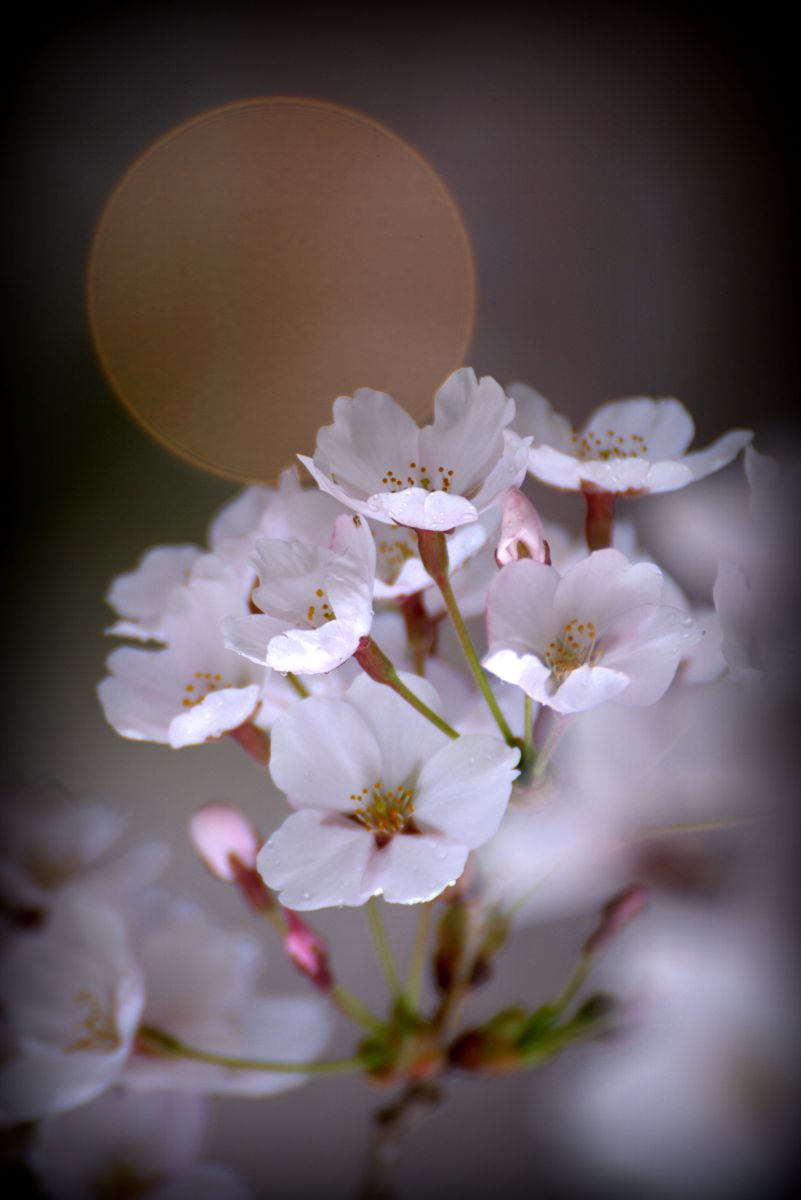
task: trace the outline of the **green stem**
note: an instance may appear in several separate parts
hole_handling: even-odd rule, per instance
[[[367,903],[365,908],[378,960],[393,998],[397,999],[402,996],[403,992],[398,975],[392,951],[380,912],[378,897],[374,896]]]
[[[448,564],[448,554],[444,534],[425,530],[416,530],[423,564],[440,591],[464,655],[494,719],[504,739],[510,747],[519,746],[503,714],[484,673],[451,585]]]
[[[299,696],[304,699],[310,697],[310,691],[305,685],[294,673],[288,672],[285,677],[290,684]]]
[[[406,991],[412,1007],[417,1008],[420,999],[427,941],[430,928],[432,909],[432,903],[425,903],[421,907],[414,943]]]
[[[359,1058],[313,1062],[278,1062],[236,1057],[204,1051],[186,1044],[161,1030],[146,1025],[139,1028],[139,1035],[145,1042],[148,1048],[170,1055],[231,1069],[299,1074],[335,1074],[362,1070],[362,1064]]]
[[[569,1004],[580,989],[584,982],[591,966],[591,956],[583,955],[579,960],[565,987],[554,1002],[554,1008],[561,1013]]]
[[[358,998],[339,985],[334,985],[331,989],[329,994],[332,1000],[343,1013],[356,1023],[374,1032],[383,1031],[384,1025]]]
[[[362,637],[354,654],[354,658],[368,675],[377,682],[389,687],[447,736],[452,739],[457,739],[460,735],[403,683],[391,661],[370,637]]]

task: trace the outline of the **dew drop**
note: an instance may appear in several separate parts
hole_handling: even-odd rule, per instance
[[[312,897],[311,898],[311,893],[305,890],[302,894],[302,899],[305,901],[309,901]]]

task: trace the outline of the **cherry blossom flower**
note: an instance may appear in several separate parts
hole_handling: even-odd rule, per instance
[[[282,672],[310,674],[327,673],[351,658],[361,638],[369,633],[373,618],[372,598],[375,569],[375,543],[366,521],[357,515],[344,514],[335,520],[330,549],[304,541],[259,540],[255,560],[259,583],[252,596],[252,603],[262,613],[228,617],[222,625],[226,645],[250,660]]]
[[[50,1196],[63,1200],[81,1200],[123,1192],[147,1200],[245,1200],[247,1193],[239,1181],[225,1168],[197,1162],[208,1127],[209,1103],[205,1098],[187,1093],[166,1092],[143,1095],[115,1087],[80,1108],[46,1117],[37,1127],[27,1154],[28,1163]]]
[[[17,935],[4,953],[0,995],[13,1053],[0,1069],[0,1123],[17,1123],[74,1107],[97,1096],[119,1077],[133,1044],[144,1002],[142,975],[131,951],[124,922],[118,912],[91,895],[64,895],[43,928]]]
[[[462,874],[469,851],[486,841],[496,831],[510,794],[518,753],[489,735],[466,735],[452,742],[388,688],[360,676],[340,701],[313,698],[300,703],[274,725],[271,775],[296,810],[261,850],[257,865],[268,885],[279,890],[281,902],[295,909],[312,909],[336,905],[360,905],[382,893],[386,901],[409,904],[433,899]],[[440,711],[440,699],[426,680],[405,675],[402,680],[434,711]]]
[[[553,487],[574,491],[586,489],[632,496],[679,489],[724,467],[752,440],[751,432],[738,429],[725,434],[705,450],[687,453],[695,432],[691,416],[678,400],[635,398],[612,402],[599,407],[580,430],[573,427],[567,418],[555,412],[549,401],[524,384],[513,384],[509,390],[517,405],[515,427],[519,433],[534,436],[529,452],[529,472]]]
[[[434,423],[420,430],[409,414],[388,395],[365,388],[334,402],[334,424],[319,430],[314,458],[299,456],[322,490],[364,516],[390,525],[444,531],[472,522],[510,486],[517,486],[524,476],[528,444],[507,430],[515,412],[514,404],[490,376],[478,380],[472,369],[464,368],[453,373],[436,394]]]
[[[562,713],[578,712],[613,698],[625,704],[642,705],[655,703],[669,687],[685,649],[703,635],[684,611],[661,604],[663,581],[658,567],[647,563],[631,564],[619,551],[610,548],[592,553],[561,576],[553,567],[527,560],[512,563],[499,572],[490,589],[487,619],[490,646],[483,665],[504,680],[519,685],[528,695]]]
[[[250,582],[254,576],[252,557],[259,538],[281,539],[294,538],[323,545],[327,543],[334,520],[346,510],[335,500],[314,488],[303,488],[295,468],[291,467],[282,472],[277,488],[263,485],[254,485],[243,490],[217,514],[209,529],[209,546],[213,554],[237,570]]]
[[[158,650],[122,647],[112,652],[107,661],[108,677],[100,683],[98,693],[107,720],[123,737],[166,743],[176,748],[218,737],[258,717],[260,699],[266,683],[265,671],[225,647],[221,629],[222,619],[234,613],[247,611],[247,599],[235,574],[219,565],[218,578],[193,578],[189,584],[173,592],[164,621],[167,648]]]
[[[44,913],[69,889],[91,890],[108,899],[123,897],[155,879],[169,861],[169,848],[161,841],[121,847],[117,844],[127,823],[124,817],[96,804],[73,800],[54,788],[40,789],[18,787],[6,797],[0,811],[0,898],[9,912]]]
[[[259,939],[221,927],[194,904],[158,889],[150,889],[130,918],[131,941],[145,980],[146,1000],[140,1022],[202,1050],[228,1056],[286,1062],[306,1061],[317,1057],[330,1036],[331,1023],[326,1003],[316,996],[263,994],[257,987],[263,964]],[[238,1069],[138,1052],[129,1059],[121,1080],[127,1086],[144,1091],[168,1088],[206,1093],[269,1095],[300,1085],[306,1076]]]
[[[603,958],[598,977],[602,985],[629,1003],[626,1035],[587,1047],[584,1053],[555,1066],[549,1087],[549,1104],[535,1116],[546,1147],[581,1170],[580,1184],[591,1179],[593,1189],[669,1198],[679,1195],[700,1198],[758,1194],[779,1154],[795,1144],[792,1097],[797,1056],[787,1051],[793,1044],[795,1006],[784,980],[782,953],[772,922],[730,907],[712,912],[664,901],[651,907]],[[570,1123],[556,1117],[570,1111]]]
[[[188,581],[194,566],[203,553],[200,548],[191,545],[155,546],[144,555],[136,569],[115,577],[106,596],[106,601],[121,617],[108,629],[107,633],[143,640],[164,640],[164,617],[170,595],[176,587]]]
[[[656,706],[600,705],[570,724],[554,753],[549,770],[527,788],[515,791],[496,835],[476,855],[487,904],[498,904],[514,912],[515,922],[521,925],[587,912],[633,878],[664,885],[668,881],[659,872],[660,862],[699,871],[714,871],[719,842],[710,841],[712,829],[751,820],[773,803],[782,786],[779,772],[765,764],[764,735],[743,692],[724,680],[687,689],[672,687]],[[498,693],[511,722],[510,686]],[[517,731],[521,706],[517,691]]]

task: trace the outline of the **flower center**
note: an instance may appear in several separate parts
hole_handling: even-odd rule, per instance
[[[350,794],[350,800],[357,806],[351,815],[354,820],[375,834],[380,845],[384,845],[394,834],[408,832],[414,811],[413,788],[400,786],[394,789],[384,789],[379,780],[371,788],[363,787],[360,793]]]
[[[228,681],[223,681],[221,675],[208,672],[195,672],[193,680],[184,686],[184,690],[187,694],[182,700],[182,707],[191,708],[202,702],[210,693],[227,688],[236,687],[235,683]]]
[[[398,527],[391,538],[381,538],[377,544],[377,552],[378,556],[377,569],[378,577],[386,584],[391,585],[395,583],[405,562],[418,556],[416,541],[411,531],[405,531]]]
[[[318,587],[315,591],[311,602],[308,606],[306,613],[306,618],[311,628],[319,628],[323,623],[335,619],[335,615],[323,587]]]
[[[441,490],[447,492],[451,487],[454,470],[440,464],[431,472],[425,465],[409,462],[407,471],[397,471],[394,466],[387,467],[383,473],[382,482],[388,492],[394,492],[413,487],[419,487],[427,491]]]
[[[552,675],[557,685],[562,683],[572,671],[586,664],[593,665],[598,660],[600,652],[596,648],[596,631],[593,621],[581,621],[576,617],[565,624],[559,636],[549,643],[544,659],[545,663],[550,667]]]
[[[602,432],[590,428],[581,434],[574,428],[570,438],[576,457],[582,460],[598,460],[605,461],[629,458],[641,458],[646,455],[648,447],[643,436],[633,433],[627,435],[617,434],[612,428]]]
[[[113,1052],[121,1046],[121,1039],[112,1015],[105,1011],[98,999],[89,990],[83,989],[75,994],[73,998],[78,1008],[84,1012],[79,1025],[80,1035],[63,1049],[68,1053],[86,1050],[108,1052]]]

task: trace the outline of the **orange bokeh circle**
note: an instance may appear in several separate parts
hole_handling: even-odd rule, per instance
[[[222,107],[183,124],[148,149],[123,178],[109,200],[95,234],[88,271],[88,310],[92,334],[105,374],[129,411],[148,432],[178,455],[207,470],[239,481],[272,480],[297,452],[312,450],[317,427],[330,421],[333,398],[365,385],[391,393],[417,420],[428,415],[436,386],[464,360],[472,332],[475,306],[475,271],[469,238],[455,202],[433,168],[407,143],[369,117],[335,104],[299,97],[269,97]]]

